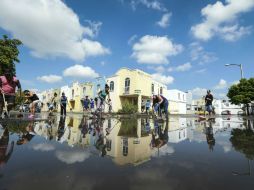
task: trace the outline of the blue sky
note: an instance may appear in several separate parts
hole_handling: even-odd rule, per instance
[[[205,93],[205,89],[211,89],[218,98],[225,96],[228,86],[240,79],[240,71],[238,67],[225,67],[224,64],[243,64],[245,78],[253,77],[254,69],[253,65],[254,55],[254,34],[254,0],[228,0],[224,1],[204,0],[100,0],[22,0],[18,1],[12,0],[1,0],[0,5],[0,35],[7,34],[11,37],[20,38],[24,44],[20,49],[20,59],[21,63],[17,64],[17,75],[21,80],[23,88],[37,89],[41,90],[63,86],[76,80],[83,81],[91,81],[98,75],[110,76],[122,67],[137,68],[152,74],[156,79],[167,85],[169,89],[191,90],[196,96]]]

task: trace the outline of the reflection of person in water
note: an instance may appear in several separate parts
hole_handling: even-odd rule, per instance
[[[213,151],[213,147],[215,146],[215,140],[213,132],[212,120],[208,120],[207,122],[204,122],[204,127],[206,128],[204,128],[206,136],[207,143],[210,151]],[[208,127],[207,125],[208,122]]]
[[[111,118],[108,119],[108,124],[106,130],[105,128],[106,132],[106,135],[109,135],[112,129],[111,128],[111,124],[112,126],[111,122]]]
[[[53,134],[53,126],[55,125],[56,117],[49,117],[48,120],[49,118],[48,123],[48,127],[49,125],[47,132],[48,132],[47,136],[49,137],[49,140],[52,140],[54,135]]]
[[[83,136],[83,138],[85,138],[87,133],[88,133],[88,124],[87,117],[83,116],[83,117],[79,126],[79,130],[80,129]]]
[[[12,140],[10,147],[8,145],[9,143],[9,132],[7,128],[5,128],[3,134],[0,138],[0,166],[1,166],[7,163],[11,156],[13,151],[14,146],[14,142]],[[7,148],[9,147],[9,149]]]
[[[27,143],[27,142],[31,141],[34,136],[35,136],[34,127],[33,128],[34,123],[32,122],[31,122],[27,125],[26,130],[26,132],[22,134],[20,138],[18,139],[16,144],[18,145],[22,145]]]
[[[103,127],[104,120],[100,120],[102,119],[98,120],[95,120],[93,124],[94,124],[94,128],[95,132],[94,130],[95,136],[93,133],[94,137],[94,144],[96,148],[97,149],[99,150],[102,157],[106,155],[106,143],[104,142],[105,136],[104,138]]]
[[[60,140],[64,133],[65,127],[65,121],[66,117],[60,117],[58,128],[57,135],[57,141],[61,141]]]
[[[157,147],[155,148],[160,148],[165,145],[168,141],[168,120],[166,121],[166,125],[164,129],[163,130],[164,122],[160,123],[155,120],[154,123],[154,131],[152,133],[152,139],[151,144],[152,148]]]

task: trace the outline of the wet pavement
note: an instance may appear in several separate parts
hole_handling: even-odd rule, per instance
[[[39,190],[52,189],[71,190],[102,189],[175,189],[180,190],[191,189],[195,190],[200,189],[210,190],[229,189],[254,189],[254,168],[253,164],[254,154],[254,121],[235,116],[203,120],[193,117],[188,118],[173,116],[167,121],[144,118],[140,119],[132,119],[108,118],[101,120],[88,118],[77,115],[76,116],[63,118],[56,116],[37,121],[21,120],[16,119],[0,121],[0,190],[23,190],[34,189]]]

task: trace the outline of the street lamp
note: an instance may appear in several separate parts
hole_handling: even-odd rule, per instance
[[[225,64],[225,66],[239,66],[240,67],[241,75],[241,79],[243,79],[243,71],[242,64]]]

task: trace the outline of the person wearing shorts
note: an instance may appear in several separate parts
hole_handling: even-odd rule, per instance
[[[4,105],[7,103],[7,111],[9,112],[15,105],[15,95],[16,87],[18,87],[20,95],[21,95],[21,86],[19,80],[7,69],[6,71],[5,69],[5,74],[2,76],[0,76],[0,115],[2,115]],[[6,102],[3,101],[5,100]]]
[[[213,94],[212,96],[210,89],[209,91],[208,89],[207,94],[205,97],[205,116],[206,114],[206,110],[209,114],[210,116],[213,111],[212,103],[213,101]]]

